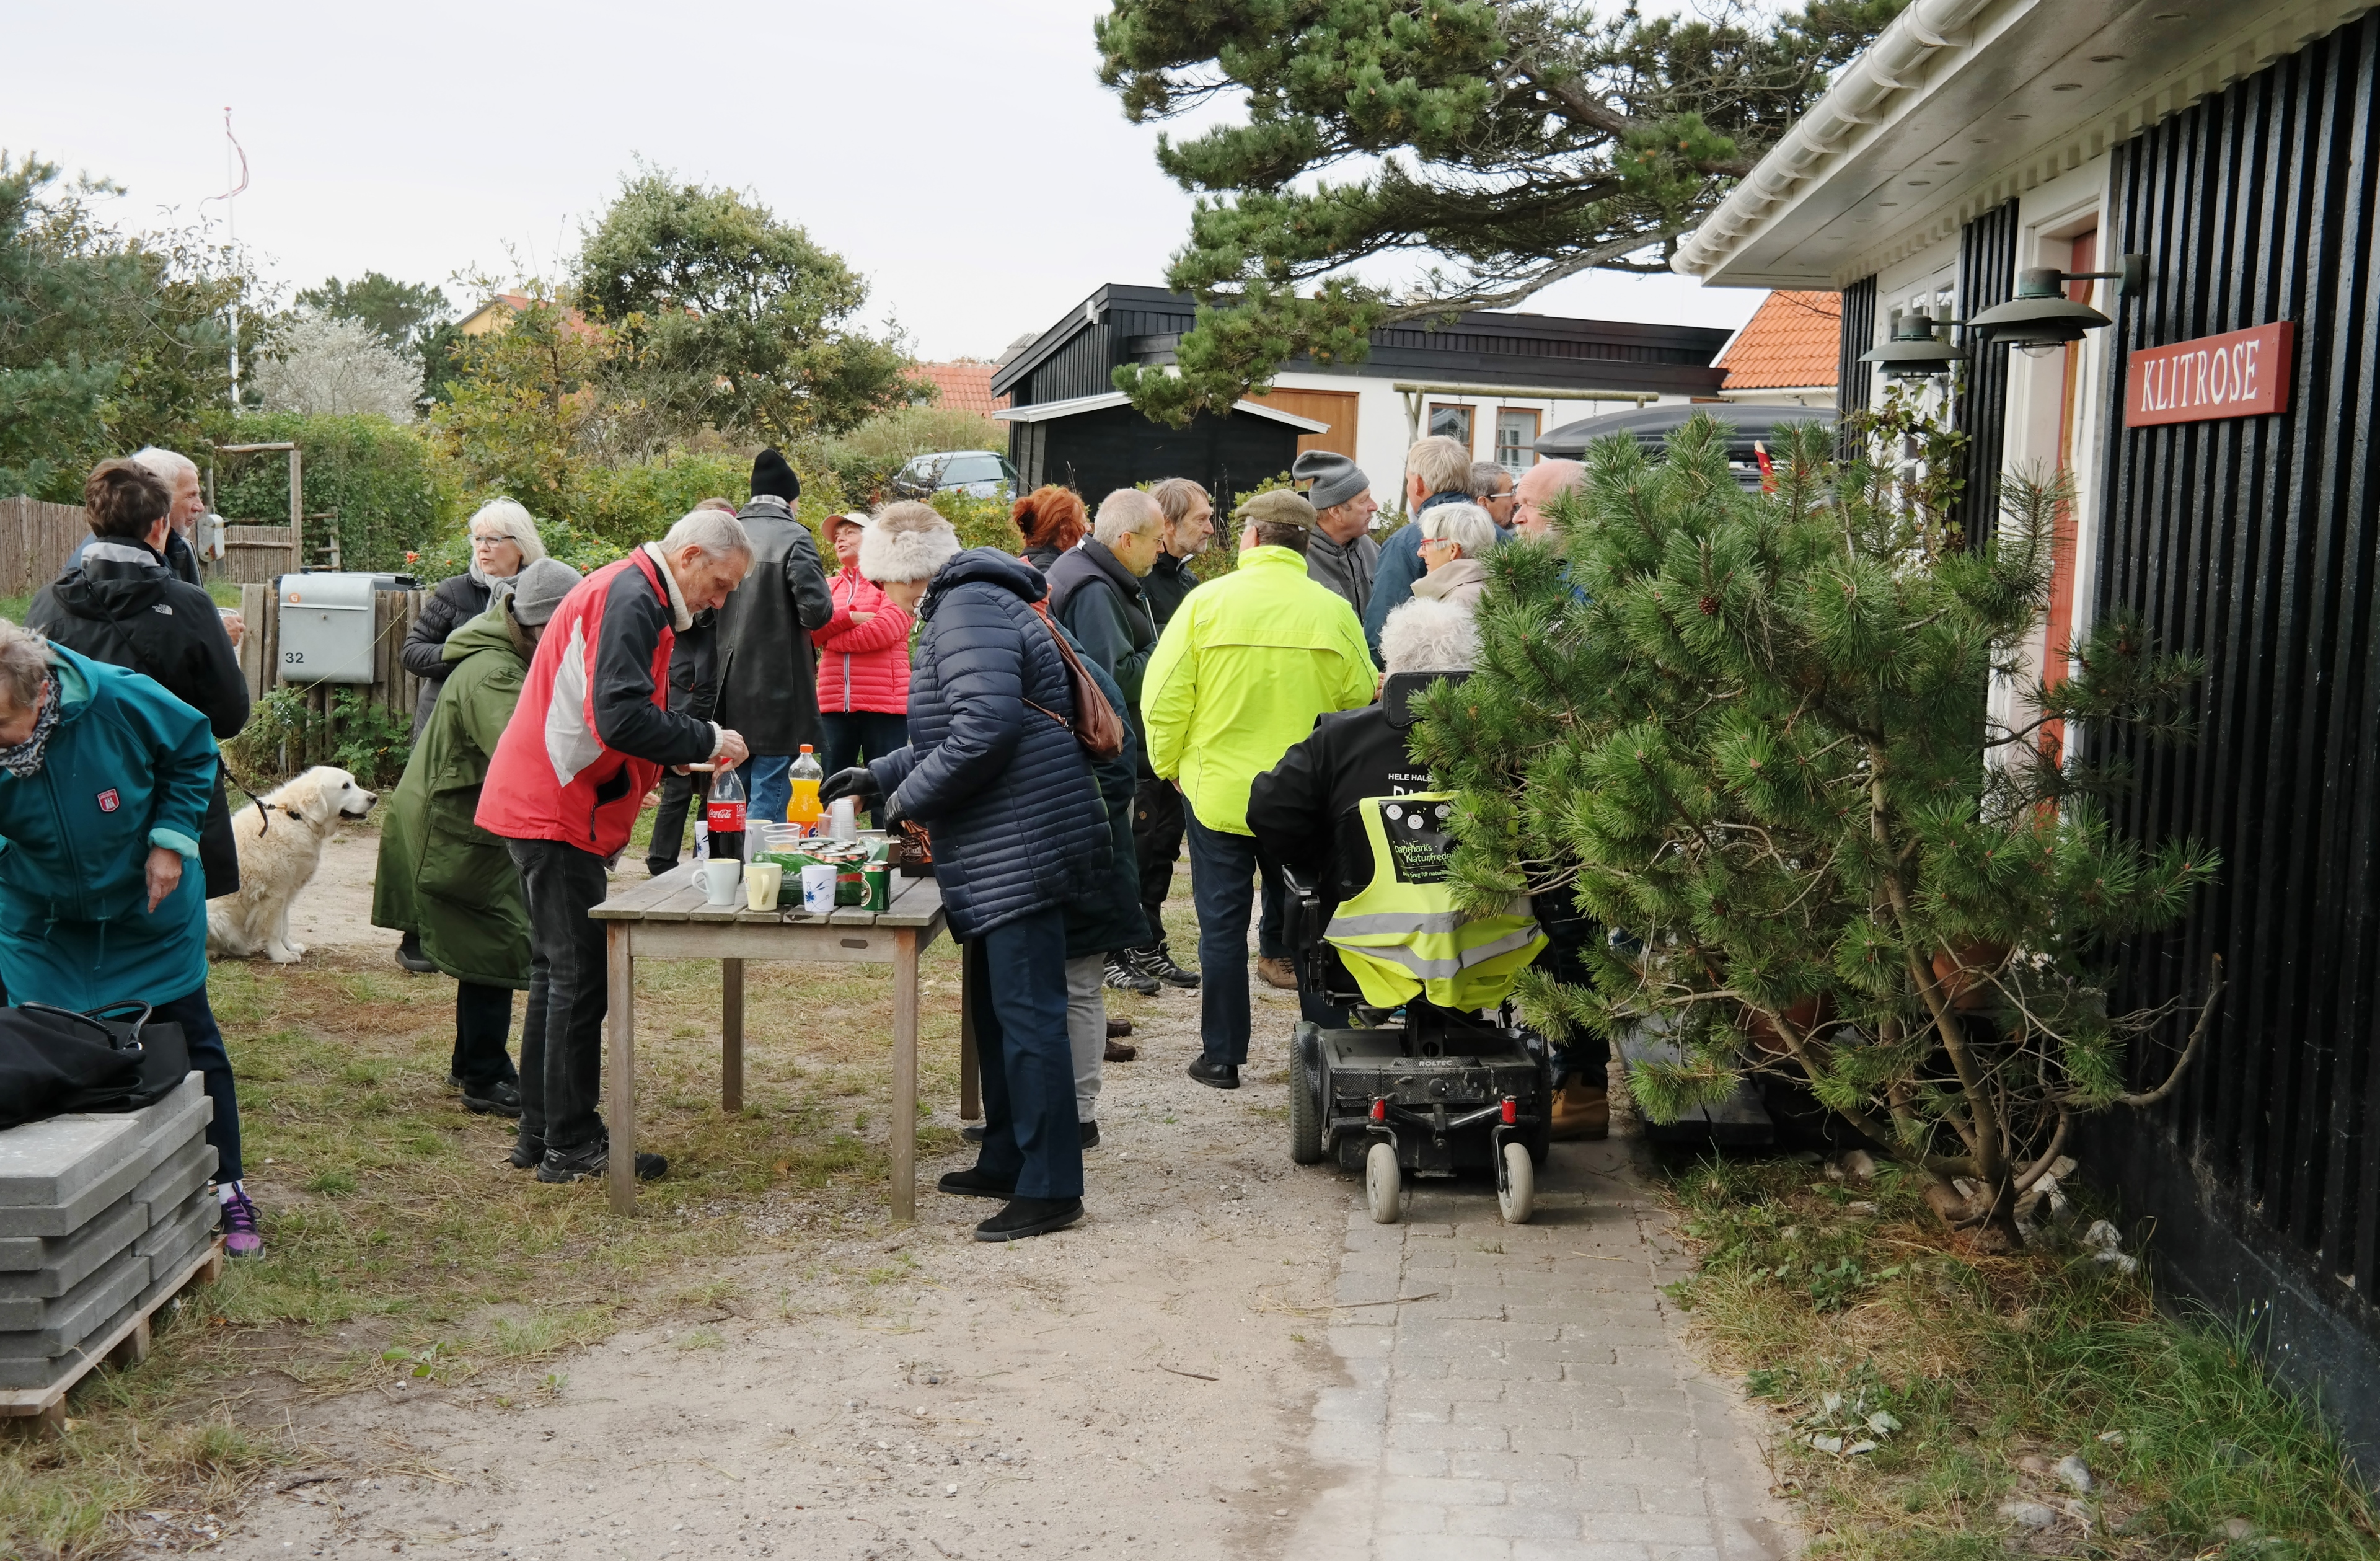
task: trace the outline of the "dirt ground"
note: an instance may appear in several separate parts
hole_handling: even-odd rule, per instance
[[[1196,994],[1169,994],[1140,1025],[1140,1060],[1110,1067],[1100,1112],[1104,1141],[1087,1155],[1089,1219],[1057,1237],[998,1247],[973,1242],[970,1227],[995,1205],[934,1194],[930,1180],[967,1157],[920,1165],[921,1218],[905,1232],[882,1225],[806,1250],[655,1275],[658,1294],[685,1299],[662,1323],[506,1377],[289,1402],[288,1428],[320,1457],[274,1480],[225,1534],[221,1553],[247,1556],[411,1552],[536,1558],[667,1555],[978,1556],[1130,1550],[1185,1557],[1268,1555],[1286,1546],[1295,1515],[1332,1479],[1304,1455],[1316,1391],[1342,1380],[1322,1333],[1354,1183],[1289,1164],[1280,1059],[1266,1059],[1237,1094],[1204,1090],[1182,1073],[1196,1050]],[[389,945],[366,917],[375,835],[363,831],[334,845],[293,917],[293,933],[308,945]],[[1294,1002],[1271,993],[1258,1033],[1286,1034]],[[955,1102],[936,1102],[936,1120],[956,1123]],[[766,1202],[747,1216],[760,1231],[772,1218]],[[838,1274],[865,1273],[862,1294]]]

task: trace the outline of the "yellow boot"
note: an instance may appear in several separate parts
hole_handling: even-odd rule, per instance
[[[1606,1090],[1591,1086],[1583,1075],[1574,1074],[1567,1078],[1554,1094],[1550,1135],[1557,1141],[1603,1140],[1608,1136],[1609,1117]]]

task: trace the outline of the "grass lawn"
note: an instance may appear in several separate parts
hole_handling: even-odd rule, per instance
[[[1702,1272],[1674,1289],[1703,1337],[1774,1414],[1778,1472],[1799,1497],[1814,1555],[1883,1561],[2036,1555],[2123,1557],[2370,1557],[2380,1553],[2374,1503],[2318,1420],[2271,1386],[2240,1338],[2212,1321],[2182,1326],[2156,1310],[2145,1276],[2095,1261],[2074,1238],[2092,1218],[2085,1209],[2012,1257],[1969,1254],[1925,1208],[1912,1180],[1887,1165],[1870,1185],[1827,1181],[1815,1156],[1673,1164],[1670,1187],[1702,1254]],[[2084,1465],[2089,1490],[2058,1471],[2069,1457]]]
[[[509,1121],[468,1115],[444,1085],[453,1037],[453,982],[402,973],[384,955],[327,949],[292,968],[229,961],[215,967],[209,988],[238,1067],[248,1171],[264,1214],[268,1255],[188,1296],[141,1368],[95,1372],[71,1399],[69,1433],[53,1443],[0,1435],[0,1555],[108,1555],[129,1543],[128,1515],[164,1508],[201,1523],[264,1472],[307,1455],[283,1431],[283,1403],[409,1374],[511,1393],[537,1392],[540,1362],[634,1320],[715,1299],[699,1271],[707,1259],[802,1248],[812,1230],[862,1230],[887,1219],[891,967],[748,966],[747,1107],[732,1119],[718,1111],[717,965],[639,962],[639,1143],[671,1157],[669,1178],[647,1187],[638,1217],[610,1215],[600,1181],[548,1188],[502,1164],[513,1139]],[[958,963],[946,939],[925,957],[921,1097],[946,1104],[955,1100]],[[954,1128],[925,1127],[919,1147],[932,1154],[956,1143]],[[858,1305],[882,1274],[839,1274]]]

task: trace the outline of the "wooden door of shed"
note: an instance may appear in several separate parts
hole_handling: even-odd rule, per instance
[[[1356,451],[1358,396],[1351,392],[1278,389],[1249,399],[1330,425],[1326,433],[1300,435],[1296,452],[1301,455],[1310,450],[1327,450],[1354,458]]]

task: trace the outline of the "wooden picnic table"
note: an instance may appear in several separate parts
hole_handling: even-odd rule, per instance
[[[610,1137],[609,1195],[614,1212],[633,1213],[638,1193],[635,1175],[635,962],[638,957],[718,959],[722,968],[722,1108],[729,1114],[742,1110],[744,1077],[744,965],[747,960],[890,963],[893,966],[892,1092],[890,1117],[893,1219],[905,1224],[915,1216],[919,954],[946,926],[946,915],[935,880],[893,878],[892,900],[884,912],[844,907],[822,916],[795,909],[752,911],[743,905],[719,908],[707,904],[691,862],[613,895],[589,913],[607,924],[608,1045],[603,1089]],[[962,973],[963,1116],[978,1116],[978,1091]]]

